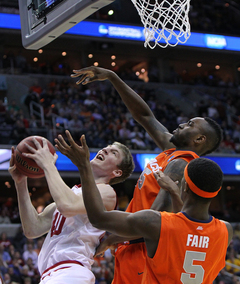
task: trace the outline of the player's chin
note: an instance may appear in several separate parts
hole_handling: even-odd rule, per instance
[[[180,143],[178,143],[178,137],[175,133],[169,140],[169,142],[173,143],[175,146],[179,146]]]
[[[174,144],[175,139],[176,140],[175,134],[174,134],[170,137],[169,142],[172,142]]]
[[[98,166],[96,165],[101,166],[103,165],[101,165],[102,161],[98,160],[100,159],[95,158],[90,161],[91,166],[95,166],[93,165]]]

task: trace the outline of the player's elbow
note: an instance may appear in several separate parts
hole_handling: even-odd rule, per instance
[[[23,231],[23,233],[27,239],[34,239],[38,237],[39,237],[39,233],[37,227],[35,230],[34,226],[31,226],[31,228],[26,228],[23,226],[22,225]]]
[[[105,214],[97,214],[93,216],[88,216],[90,222],[93,226],[94,227],[101,230],[105,230],[106,228],[106,221],[104,215]]]
[[[27,230],[23,230],[23,232],[26,238],[29,239],[34,239],[35,237],[35,236],[31,231]]]
[[[97,229],[101,230],[105,230],[103,225],[101,224],[103,223],[95,222],[92,223],[91,221],[92,226],[96,228]]]

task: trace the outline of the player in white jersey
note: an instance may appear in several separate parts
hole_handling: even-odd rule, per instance
[[[89,271],[93,262],[93,255],[94,255],[96,246],[100,243],[100,239],[104,236],[104,231],[94,228],[89,222],[86,214],[80,214],[67,218],[65,217],[56,209],[53,215],[53,219],[51,228],[44,242],[38,258],[38,266],[43,283],[45,283],[44,279],[48,276],[49,272],[58,270],[63,267],[70,264],[77,264],[79,269],[79,265],[83,266],[85,269],[81,268],[81,270],[85,270],[84,274],[86,273],[94,279],[93,274],[86,271],[86,267]],[[75,194],[82,194],[81,187],[75,185],[72,189]],[[69,272],[67,271],[66,277],[68,277]],[[110,192],[112,188],[109,185]],[[62,272],[60,276],[62,281]],[[56,267],[56,262],[59,265]],[[91,283],[90,281],[85,283]],[[80,271],[76,273],[81,273]]]
[[[10,162],[9,172],[14,180],[17,192],[20,215],[24,233],[27,238],[36,238],[48,233],[41,250],[38,261],[38,265],[41,276],[40,284],[67,284],[71,283],[94,284],[96,279],[90,269],[93,262],[93,257],[95,249],[104,233],[104,231],[94,228],[90,223],[87,216],[82,196],[81,186],[74,186],[71,190],[63,181],[55,165],[57,155],[52,155],[49,150],[46,140],[43,138],[43,146],[33,137],[36,149],[28,146],[31,153],[25,154],[26,157],[34,159],[37,163],[44,171],[50,192],[55,202],[47,206],[40,215],[33,206],[29,195],[27,183],[27,177],[23,175],[17,170],[14,160],[14,147],[12,147],[12,156]],[[94,159],[90,160],[95,179],[107,210],[113,210],[116,205],[116,193],[110,185],[124,181],[132,172],[134,168],[133,160],[129,149],[121,143],[116,142],[99,151]],[[73,163],[78,166],[79,156],[79,146],[75,143],[70,146],[66,143],[61,135],[56,139],[57,147],[60,152],[70,158]],[[66,130],[67,138],[72,140],[70,133]]]

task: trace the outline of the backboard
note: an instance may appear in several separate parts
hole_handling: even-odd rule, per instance
[[[22,43],[25,48],[36,50],[43,47],[80,22],[101,8],[113,2],[115,0],[19,0],[19,10],[21,22],[21,27]]]

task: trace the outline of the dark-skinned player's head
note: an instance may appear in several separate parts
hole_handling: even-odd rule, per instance
[[[205,155],[212,152],[216,150],[220,144],[222,140],[222,132],[221,128],[217,122],[210,118],[206,117],[204,118],[200,117],[196,117],[191,119],[186,123],[180,124],[177,129],[173,131],[173,135],[170,140],[176,147],[178,149],[182,149],[195,151],[198,155]]]
[[[221,188],[223,179],[223,173],[221,169],[218,164],[211,160],[206,158],[198,158],[191,161],[186,167],[184,173],[184,178],[188,188],[191,190],[191,194],[194,199],[198,201],[207,202],[211,199],[216,196]]]
[[[209,129],[206,129],[206,132],[208,132],[208,136],[210,136],[209,148],[204,154],[208,154],[211,153],[216,150],[219,146],[223,138],[223,135],[222,130],[220,126],[217,122],[212,119],[208,117],[204,117],[205,121],[208,123],[209,127]]]

